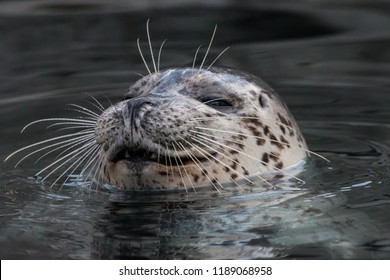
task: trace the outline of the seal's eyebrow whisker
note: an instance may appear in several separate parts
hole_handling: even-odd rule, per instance
[[[201,70],[205,62],[209,52],[215,36],[217,28],[217,26],[216,24],[210,41],[208,46],[204,57],[200,66],[198,70]]]
[[[155,72],[155,73],[159,73],[158,72],[155,61],[152,45],[151,41],[149,25],[150,19],[148,19],[146,25],[147,38],[149,46],[151,57],[153,65]]]
[[[228,146],[212,139],[208,138],[210,136],[207,134],[198,132],[197,138],[198,137],[199,137],[209,142],[217,144],[224,148],[229,149],[241,154],[258,162],[261,163],[265,164],[271,167],[275,170],[281,172],[286,175],[290,176],[290,177],[295,179],[302,183],[306,183],[303,180],[285,171],[262,160],[256,158],[242,151]],[[217,139],[226,140],[226,139],[222,137],[218,137],[214,135],[212,136]],[[228,140],[232,142],[234,141]]]
[[[195,67],[197,56],[202,46],[201,44],[197,49],[195,53],[194,60],[193,58],[192,68],[196,68]]]
[[[140,40],[141,39],[137,38],[137,47],[142,60],[150,76],[152,74],[149,68],[142,52],[142,50],[140,46]]]
[[[215,63],[230,47],[226,47],[212,62],[207,68],[206,71],[208,71]]]
[[[167,40],[166,38],[162,43],[159,49],[158,55],[157,66],[157,73],[160,73],[160,61],[162,50],[162,49],[164,45]]]
[[[217,186],[216,187],[215,183],[218,183],[223,190],[223,187],[216,178],[211,179],[207,173],[203,170],[207,170],[204,165],[183,146],[183,144],[179,143],[183,149],[187,154],[189,157],[199,169],[202,173],[209,181],[218,193],[221,194],[221,192]],[[191,146],[192,144],[187,140],[179,136],[181,139],[189,145]]]

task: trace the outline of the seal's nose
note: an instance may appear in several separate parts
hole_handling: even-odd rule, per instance
[[[140,110],[143,106],[147,104],[152,105],[152,103],[150,100],[150,99],[144,98],[142,97],[138,98],[130,99],[127,103],[127,107],[130,119],[131,118],[133,118],[137,116]]]

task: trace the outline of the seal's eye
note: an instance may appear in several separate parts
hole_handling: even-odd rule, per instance
[[[228,108],[233,106],[232,103],[227,100],[223,99],[215,98],[214,99],[208,98],[204,98],[206,99],[202,99],[201,102],[211,107],[218,109]]]

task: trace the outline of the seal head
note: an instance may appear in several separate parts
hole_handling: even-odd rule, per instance
[[[211,67],[207,69],[183,68],[173,68],[146,76],[135,83],[125,95],[123,101],[113,105],[104,111],[97,120],[95,128],[96,141],[101,147],[101,169],[105,181],[117,187],[124,189],[186,189],[209,185],[218,188],[229,182],[236,186],[241,186],[243,182],[250,182],[252,176],[273,171],[280,171],[285,168],[294,165],[308,156],[305,141],[293,117],[277,93],[262,80],[250,74],[226,68]]]

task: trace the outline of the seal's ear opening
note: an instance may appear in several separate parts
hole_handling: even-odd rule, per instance
[[[267,101],[262,94],[260,94],[258,99],[259,101],[260,106],[263,108],[267,107]]]

